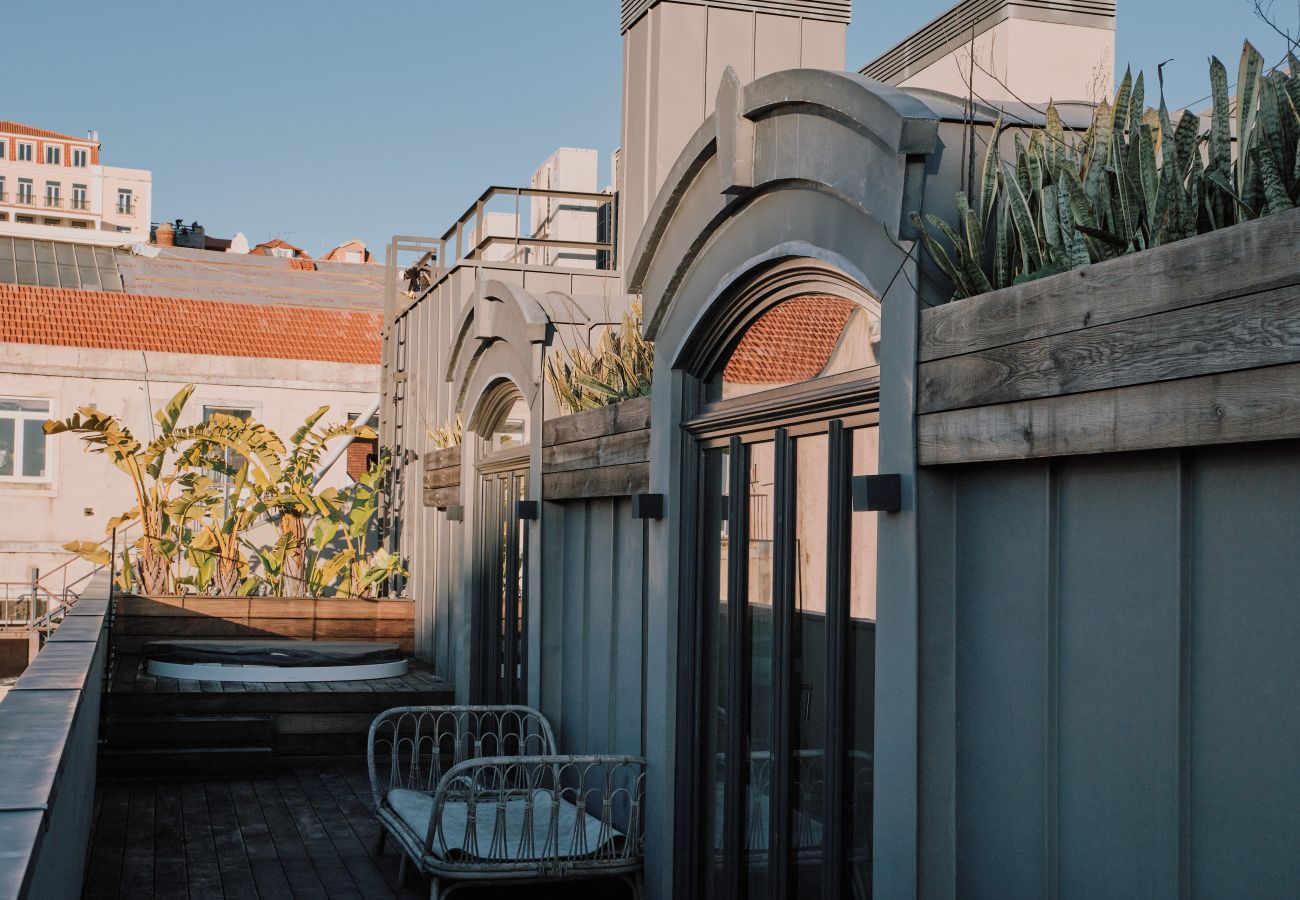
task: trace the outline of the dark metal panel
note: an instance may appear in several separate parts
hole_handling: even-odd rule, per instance
[[[958,897],[1032,897],[1041,895],[1044,882],[1044,778],[1045,590],[1046,543],[1041,539],[1047,505],[1046,464],[990,467],[970,472],[958,481],[955,512],[957,597],[956,686],[956,863]]]
[[[1179,474],[1176,453],[1073,459],[1060,465],[1059,530],[1059,756],[1059,895],[1063,897],[1129,896],[1166,897],[1177,896],[1177,862],[1179,567]]]
[[[1191,456],[1189,553],[1190,664],[1190,876],[1195,896],[1292,897],[1300,883],[1300,752],[1300,588],[1300,553],[1297,549],[1300,521],[1300,443],[1196,451]]]
[[[582,736],[586,746],[569,747],[567,752],[606,753],[613,725],[611,713],[615,702],[612,679],[617,660],[617,650],[613,636],[613,607],[616,602],[616,537],[612,503],[600,500],[588,501],[587,552],[587,582],[583,597],[583,657],[585,672],[582,694],[584,707]]]

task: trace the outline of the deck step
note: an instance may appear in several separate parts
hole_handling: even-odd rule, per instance
[[[183,715],[133,716],[110,715],[105,718],[102,734],[108,749],[222,748],[261,747],[270,748],[273,744],[273,721],[270,715]]]
[[[102,748],[99,759],[99,775],[105,778],[130,778],[172,776],[192,776],[215,777],[230,775],[268,775],[274,773],[274,752],[268,747],[222,747],[118,748]]]

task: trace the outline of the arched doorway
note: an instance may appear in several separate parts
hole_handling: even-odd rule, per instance
[[[474,601],[472,621],[472,699],[477,703],[514,704],[526,702],[527,557],[528,553],[526,523],[519,515],[518,504],[528,497],[530,412],[526,400],[511,383],[502,381],[485,396],[473,421],[475,469]]]
[[[876,534],[874,516],[852,512],[851,478],[877,473],[879,304],[852,281],[821,263],[795,258],[750,277],[700,332],[685,357],[685,431],[690,437],[683,470],[695,483],[693,562],[699,575],[689,606],[693,619],[692,683],[698,684],[694,733],[687,737],[694,762],[696,892],[724,897],[867,897],[871,895],[873,770]]]

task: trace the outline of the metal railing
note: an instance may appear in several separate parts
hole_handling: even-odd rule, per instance
[[[55,195],[46,194],[44,200],[44,206],[48,208],[62,208],[62,198]]]
[[[89,209],[89,203],[87,199],[74,196],[70,201],[70,208],[78,210],[85,210]]]
[[[20,191],[15,195],[15,203],[23,205],[35,205],[35,195],[31,193],[27,193]]]
[[[119,201],[116,206],[116,212],[120,215],[132,215],[135,213],[137,204],[133,203],[123,203]]]
[[[0,582],[0,630],[41,630],[55,624],[78,599],[78,595],[69,590],[61,594],[51,592],[38,584],[19,582]]]

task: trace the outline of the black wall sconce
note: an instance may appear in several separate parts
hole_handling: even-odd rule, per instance
[[[539,506],[538,501],[521,500],[516,503],[516,514],[518,519],[523,520],[537,520],[539,516]]]
[[[882,474],[852,477],[852,505],[854,511],[898,512],[901,508],[901,476],[897,474]]]
[[[632,514],[635,519],[662,519],[664,512],[664,495],[646,493],[633,495],[632,502]]]
[[[464,509],[463,505],[451,505],[445,508],[446,517],[448,521],[461,522],[464,520]]]

